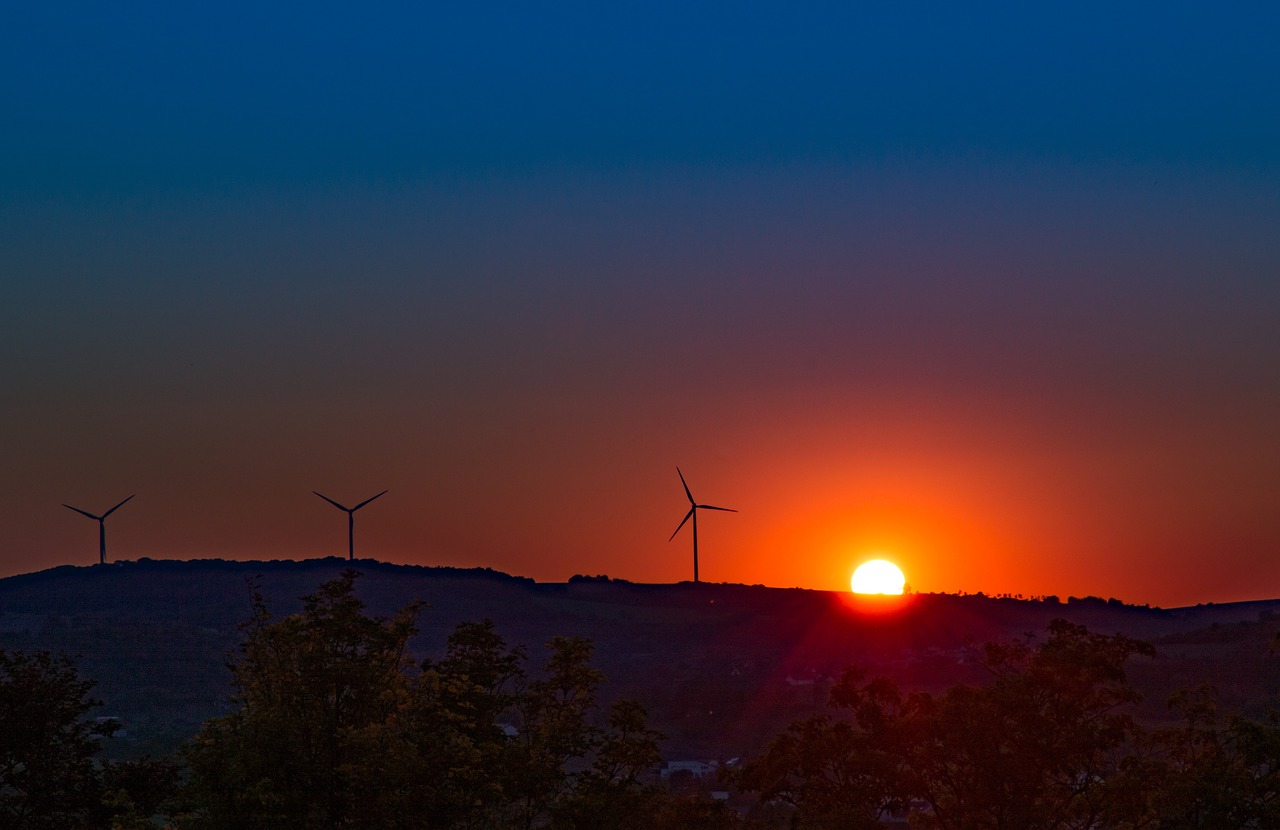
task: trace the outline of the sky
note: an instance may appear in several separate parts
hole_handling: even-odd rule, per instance
[[[1280,50],[1280,14],[1273,5],[820,3],[467,4],[48,3],[0,9],[0,576],[97,561],[97,528],[63,503],[97,513],[136,493],[107,523],[108,558],[298,558],[346,554],[346,517],[311,491],[349,505],[390,490],[356,515],[356,554],[407,564],[489,567],[550,582],[582,573],[658,583],[692,578],[689,528],[667,541],[687,509],[677,465],[699,501],[739,510],[699,518],[702,580],[842,590],[858,562],[878,556],[898,562],[914,590],[1107,597],[1166,606],[1280,597]]]

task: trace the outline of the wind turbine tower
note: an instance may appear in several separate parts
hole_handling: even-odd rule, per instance
[[[385,494],[388,490],[384,490],[376,495],[367,499],[353,507],[349,508],[314,490],[313,493],[348,514],[349,522],[349,561],[354,561],[354,513],[371,502]]]
[[[691,508],[668,540],[671,541],[683,526],[692,518],[694,582],[699,583],[698,552],[697,511],[702,509],[729,512],[739,512],[733,509],[700,504],[695,501],[680,469],[676,468]]]
[[[100,528],[100,564],[105,564],[105,554],[106,550],[105,539],[105,519],[120,507],[134,497],[135,493],[122,501],[99,516],[64,503],[63,506],[92,519],[98,521]]]

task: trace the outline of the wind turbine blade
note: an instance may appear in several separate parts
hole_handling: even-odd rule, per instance
[[[678,526],[669,539],[671,541],[688,520],[693,516],[696,509],[696,507],[692,507]]]
[[[106,517],[105,516],[101,517],[75,507],[73,507],[64,503],[63,506],[92,519],[99,520]]]
[[[689,488],[678,466],[677,471],[685,491],[687,497],[691,505],[696,504],[692,496]]]
[[[130,496],[107,511],[102,515],[103,520],[116,510],[135,496],[136,494]]]
[[[320,497],[334,506],[346,512],[352,512],[351,510],[317,491],[313,491],[314,494]]]
[[[388,492],[388,490],[385,490],[380,493],[360,503],[351,509],[352,513],[373,501]]]
[[[703,509],[707,509],[728,512],[740,512],[734,509],[713,506],[707,505],[698,505],[699,508]]]

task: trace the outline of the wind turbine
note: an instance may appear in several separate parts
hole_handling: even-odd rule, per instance
[[[349,522],[349,561],[354,561],[354,513],[371,502],[383,495],[389,491],[385,490],[376,495],[360,503],[353,507],[349,508],[314,490],[313,493],[348,514]]]
[[[699,582],[698,558],[697,511],[701,509],[714,510],[728,512],[738,512],[737,510],[696,503],[694,499],[680,469],[676,468],[691,507],[689,511],[668,540],[671,541],[683,526],[692,518],[693,551],[694,555],[694,583]]]
[[[99,522],[100,528],[100,564],[105,564],[105,554],[106,550],[105,539],[105,519],[120,507],[134,497],[135,494],[130,496],[105,512],[101,516],[93,514],[81,509],[64,503],[63,506],[74,511]]]

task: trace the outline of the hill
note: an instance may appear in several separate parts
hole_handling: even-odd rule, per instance
[[[1122,633],[1156,642],[1161,656],[1133,667],[1134,677],[1147,694],[1144,717],[1163,717],[1163,701],[1174,686],[1216,681],[1230,705],[1255,712],[1270,705],[1277,693],[1277,665],[1269,650],[1280,625],[1277,600],[1172,609],[1139,607],[1093,598],[1032,600],[938,594],[912,595],[891,608],[830,592],[723,584],[638,584],[601,577],[576,577],[567,583],[541,583],[485,569],[432,568],[330,558],[304,561],[237,562],[217,560],[123,562],[93,567],[63,567],[0,580],[0,649],[51,649],[73,655],[83,676],[95,679],[104,714],[121,718],[126,732],[111,749],[116,754],[167,753],[228,704],[229,678],[225,663],[240,641],[238,626],[249,614],[250,581],[257,585],[277,616],[300,609],[299,597],[351,566],[362,573],[358,593],[374,614],[389,615],[415,598],[427,602],[412,647],[418,657],[438,654],[449,631],[460,621],[490,618],[509,642],[524,645],[537,665],[544,641],[560,633],[591,638],[609,697],[635,697],[649,707],[652,724],[668,736],[667,757],[727,757],[751,752],[796,717],[822,706],[830,683],[847,665],[860,664],[911,687],[938,689],[956,682],[982,680],[967,644],[1043,631],[1050,619],[1064,618],[1103,633]]]

